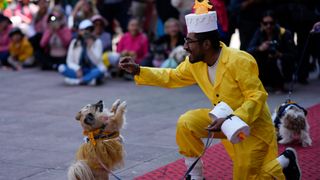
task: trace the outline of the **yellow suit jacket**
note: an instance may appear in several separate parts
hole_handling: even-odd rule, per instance
[[[218,64],[214,84],[213,86],[209,79],[208,70],[208,66],[205,62],[200,62],[193,64],[189,62],[188,57],[175,69],[153,68],[141,67],[140,74],[135,76],[135,82],[139,85],[145,85],[158,86],[170,88],[175,88],[182,87],[194,84],[198,84],[202,90],[214,106],[221,101],[225,102],[234,110],[233,114],[239,117],[247,123],[250,127],[251,135],[255,136],[270,144],[275,136],[275,130],[271,118],[269,109],[266,102],[268,94],[266,92],[258,76],[258,68],[255,60],[252,56],[245,52],[230,48],[221,43],[222,50]]]

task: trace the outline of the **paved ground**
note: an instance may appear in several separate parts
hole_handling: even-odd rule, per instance
[[[82,141],[82,132],[79,124],[74,120],[75,114],[83,105],[103,99],[108,106],[117,98],[126,100],[128,104],[127,122],[128,126],[123,132],[127,154],[124,168],[115,172],[124,179],[130,179],[182,157],[177,154],[177,148],[175,142],[175,127],[176,121],[180,114],[190,109],[202,107],[210,107],[210,103],[196,86],[174,90],[151,87],[138,87],[132,82],[125,81],[121,79],[112,79],[102,86],[98,87],[72,87],[64,85],[60,76],[54,72],[41,72],[35,69],[12,72],[0,70],[0,176],[1,180],[21,179],[28,180],[55,180],[66,179],[67,168],[73,160],[76,151]],[[310,85],[306,86],[297,85],[293,98],[305,107],[320,103],[320,80],[312,80]],[[285,100],[285,95],[271,95],[268,100],[271,109]]]

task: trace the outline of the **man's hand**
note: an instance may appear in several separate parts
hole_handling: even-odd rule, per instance
[[[127,72],[134,75],[138,75],[140,72],[140,68],[139,64],[135,63],[133,59],[132,58],[127,56],[128,57],[124,57],[120,59],[119,64],[119,68],[126,71]]]
[[[223,123],[226,119],[227,118],[218,118],[220,119],[215,119],[212,124],[207,127],[206,130],[213,131],[221,131],[221,127]]]

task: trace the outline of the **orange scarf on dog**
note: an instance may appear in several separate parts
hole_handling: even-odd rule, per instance
[[[101,129],[97,129],[93,131],[83,131],[83,135],[88,137],[88,139],[95,147],[97,143],[96,140],[97,139],[110,139],[114,138],[119,137],[119,132],[101,132]]]

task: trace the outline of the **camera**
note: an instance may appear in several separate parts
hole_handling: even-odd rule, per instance
[[[57,17],[53,15],[52,15],[49,20],[51,21],[49,22],[53,22],[57,20]]]
[[[271,42],[270,40],[269,49],[268,50],[270,54],[275,54],[278,48],[278,42],[276,40],[272,40]]]

